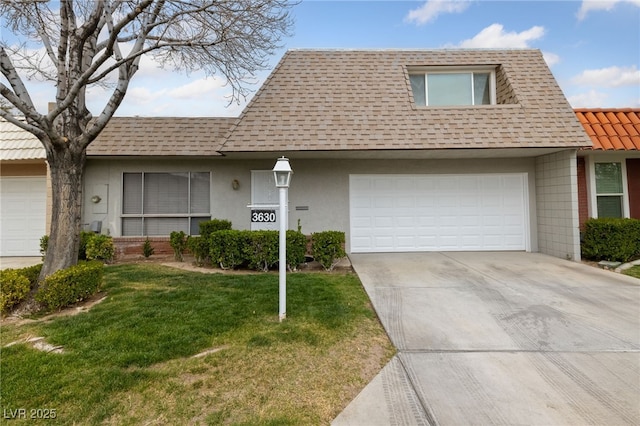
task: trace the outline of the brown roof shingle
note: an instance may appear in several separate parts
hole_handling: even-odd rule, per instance
[[[90,156],[214,156],[221,155],[218,151],[225,136],[232,124],[238,118],[182,117],[113,117],[97,138],[89,146],[86,153]]]
[[[580,122],[591,139],[593,143],[592,150],[640,150],[640,109],[624,108],[626,109],[576,109],[575,112]]]
[[[538,50],[292,50],[287,52],[233,127],[221,152],[424,149],[477,148],[586,147],[590,142]],[[500,86],[499,95],[504,104],[472,107],[417,107],[412,103],[407,66],[454,66],[495,65]]]

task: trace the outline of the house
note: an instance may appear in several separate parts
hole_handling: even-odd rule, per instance
[[[577,205],[576,164],[577,150],[592,145],[538,50],[292,50],[287,52],[237,120],[203,119],[191,133],[178,129],[180,118],[134,119],[135,123],[105,131],[90,148],[86,181],[85,222],[102,221],[104,230],[117,237],[166,236],[172,229],[195,233],[199,221],[211,217],[231,220],[237,229],[278,228],[275,223],[251,223],[251,209],[272,209],[277,200],[271,170],[278,156],[290,157],[294,175],[289,193],[289,228],[300,227],[305,234],[328,229],[346,231],[348,252],[373,252],[439,250],[516,250],[539,251],[563,258],[580,259]],[[92,203],[94,194],[104,201]]]
[[[40,256],[39,243],[41,237],[46,234],[49,227],[51,206],[50,199],[50,183],[47,178],[47,170],[45,150],[39,141],[35,137],[10,123],[0,119],[0,256]]]
[[[165,238],[174,229],[196,234],[199,222],[211,218],[230,219],[236,229],[278,229],[277,194],[271,171],[278,156],[289,157],[294,174],[289,192],[288,227],[308,234],[328,229],[346,232],[346,248],[349,253],[408,251],[506,250],[537,251],[563,258],[580,260],[577,177],[577,152],[592,144],[538,50],[291,50],[286,53],[239,118],[115,118],[89,148],[85,184],[84,225],[95,223],[121,243],[140,246],[146,236]],[[269,222],[252,222],[252,209],[276,213],[260,216]]]
[[[578,180],[579,217],[581,227],[588,218],[609,217],[623,217],[640,219],[640,109],[577,109],[576,114],[593,143],[593,147],[578,150],[577,166]]]

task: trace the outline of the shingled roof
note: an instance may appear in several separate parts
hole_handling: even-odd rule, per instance
[[[0,160],[5,161],[28,160],[42,160],[46,159],[46,154],[43,146],[37,138],[28,132],[3,119],[0,119]]]
[[[86,153],[90,156],[217,156],[221,155],[218,151],[231,125],[238,118],[180,117],[113,117],[98,137],[89,146]],[[21,160],[44,160],[46,157],[44,148],[38,139],[30,133],[4,120],[0,120],[0,159],[4,161]]]
[[[88,148],[87,153],[90,156],[213,156],[221,155],[218,151],[225,135],[236,118],[182,117],[113,117],[106,127]]]
[[[600,150],[609,151],[613,150],[632,151],[636,151],[640,150],[640,109],[635,109],[627,108],[625,109],[575,109],[576,114],[593,143],[592,150]]]
[[[539,50],[442,50],[289,50],[246,108],[228,136],[221,152],[432,149],[471,148],[553,148],[590,146],[590,142],[545,62]],[[496,66],[498,104],[469,107],[416,107],[413,102],[408,75],[408,67],[465,66],[487,66]]]

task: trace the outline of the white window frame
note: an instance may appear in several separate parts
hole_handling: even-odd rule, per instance
[[[597,194],[596,184],[595,163],[621,163],[622,185],[622,208],[623,218],[630,218],[630,211],[628,187],[626,161],[626,157],[617,155],[613,155],[605,157],[597,156],[588,156],[587,169],[589,212],[589,217],[598,219],[597,196],[616,195],[621,195],[619,194]]]
[[[147,236],[144,232],[145,227],[144,222],[146,218],[187,218],[188,222],[189,234],[194,236],[198,234],[190,234],[192,218],[197,218],[212,217],[212,204],[213,200],[212,193],[213,184],[212,179],[212,172],[207,170],[201,171],[197,170],[193,171],[175,170],[165,171],[130,171],[122,172],[121,177],[121,200],[124,200],[124,176],[126,174],[142,174],[142,180],[141,196],[142,200],[142,213],[123,213],[124,207],[124,201],[120,205],[120,235],[128,237],[142,237]],[[173,173],[186,173],[189,177],[189,183],[188,187],[189,195],[189,200],[191,196],[191,173],[209,173],[209,213],[195,213],[189,212],[185,213],[151,214],[144,212],[144,178],[145,174],[171,174]],[[123,219],[128,218],[142,218],[142,231],[141,235],[124,235]],[[191,204],[189,201],[189,210]]]
[[[473,73],[484,74],[489,73],[490,104],[455,104],[443,106],[439,105],[435,107],[474,107],[481,106],[496,105],[497,100],[496,89],[496,66],[490,67],[426,67],[409,67],[408,72],[409,76],[418,75],[423,75],[425,78],[424,87],[425,85],[425,106],[417,105],[414,98],[414,106],[419,107],[429,107],[428,78],[428,74],[475,74]],[[471,94],[472,103],[475,99],[474,86],[472,77],[471,82]],[[413,91],[411,87],[411,83],[408,84],[413,98]]]

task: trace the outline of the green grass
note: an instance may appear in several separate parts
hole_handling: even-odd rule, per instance
[[[287,321],[278,323],[278,276],[274,274],[226,275],[185,272],[155,265],[120,265],[107,268],[103,289],[109,297],[86,313],[20,325],[3,324],[2,334],[0,407],[6,412],[20,408],[56,410],[56,424],[208,424],[269,425],[328,424],[393,355],[393,349],[383,331],[356,276],[352,274],[287,274]],[[5,347],[7,343],[28,336],[44,336],[49,344],[63,346],[64,354],[44,353],[24,344]],[[214,348],[220,351],[196,358],[192,356]]]
[[[640,265],[636,266],[634,266],[630,268],[623,271],[623,274],[631,276],[636,278],[640,278]]]

